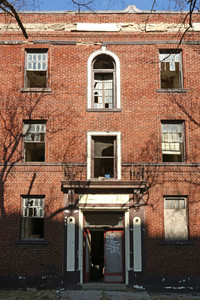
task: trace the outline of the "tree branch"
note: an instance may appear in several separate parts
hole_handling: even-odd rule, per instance
[[[22,31],[25,38],[28,39],[28,35],[24,26],[23,25],[23,24],[19,16],[19,15],[12,4],[8,1],[6,0],[2,0],[0,1],[1,7],[3,4],[4,8],[5,9],[1,8],[4,12],[6,9],[6,12],[12,15],[14,16],[18,24]],[[7,11],[7,7],[12,13],[12,14],[11,13]]]

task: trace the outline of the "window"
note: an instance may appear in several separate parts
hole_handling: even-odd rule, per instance
[[[22,198],[22,213],[23,217],[22,222],[22,238],[25,239],[42,239],[44,236],[44,197],[27,197]]]
[[[45,160],[45,140],[46,126],[45,122],[43,122],[31,121],[24,124],[24,158],[25,162],[44,162]]]
[[[110,56],[103,54],[101,54],[94,59],[93,64],[93,79],[94,77],[93,104],[94,108],[101,109],[111,109],[114,107],[115,93],[115,65],[114,61]]]
[[[26,53],[26,66],[25,87],[28,88],[47,88],[47,67],[48,63],[47,56],[47,52],[45,49],[44,51],[40,50],[27,50]]]
[[[117,55],[107,50],[103,45],[102,50],[99,50],[91,54],[88,60],[88,103],[87,108],[93,110],[105,110],[109,111],[116,110],[121,108],[120,99],[120,63],[119,59]]]
[[[172,121],[166,122],[168,121],[163,121],[161,125],[162,127],[162,158],[163,162],[182,162],[185,160],[184,157],[184,122],[180,121]]]
[[[174,50],[167,50],[163,51],[160,51],[159,59],[160,61],[160,79],[161,89],[180,89],[183,87],[182,84],[182,56],[180,51]]]
[[[111,133],[88,133],[88,158],[87,167],[88,179],[92,178],[97,179],[120,179],[121,173],[121,166],[120,164],[121,160],[120,151],[121,153],[120,146],[120,132],[115,132]]]
[[[184,197],[168,197],[164,198],[164,221],[165,239],[168,240],[187,240],[188,238],[188,224],[187,209],[187,205],[186,198]]]

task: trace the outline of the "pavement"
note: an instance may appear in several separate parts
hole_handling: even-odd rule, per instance
[[[114,291],[96,290],[98,291],[92,290],[72,290],[74,291],[68,290],[58,290],[56,294],[57,294],[57,299],[62,300],[130,300],[134,299],[149,300],[174,300],[178,299],[185,300],[200,300],[200,293],[193,293],[192,291],[188,293],[183,292],[171,291],[161,292],[163,293],[148,292],[144,290],[140,290],[135,289],[128,291]]]

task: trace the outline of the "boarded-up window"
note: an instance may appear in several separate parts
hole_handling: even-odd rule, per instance
[[[168,240],[187,240],[188,238],[188,224],[187,209],[187,205],[186,198],[178,197],[168,197],[164,198],[164,219],[165,239]]]
[[[45,141],[46,125],[44,122],[38,123],[40,122],[36,123],[35,121],[30,121],[24,124],[24,158],[26,162],[34,161],[35,162],[40,162],[45,161]]]
[[[183,162],[184,160],[184,122],[182,121],[162,121],[161,128],[162,126],[162,158],[163,162]]]
[[[25,87],[28,88],[46,88],[47,86],[47,51],[43,51],[29,50],[26,53],[26,68]]]
[[[159,56],[160,64],[160,75],[161,89],[173,89],[182,88],[182,69],[181,52],[178,52],[174,50],[169,50],[165,51],[161,51]]]
[[[22,199],[22,213],[23,217],[22,222],[22,238],[25,239],[39,239],[43,238],[44,234],[44,197],[37,197],[31,198],[27,197]]]

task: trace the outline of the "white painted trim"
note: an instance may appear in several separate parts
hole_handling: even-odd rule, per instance
[[[117,142],[117,179],[121,180],[121,132],[117,132],[107,131],[105,132],[87,132],[87,178],[88,180],[91,179],[91,144],[92,136],[116,136]]]
[[[129,221],[129,210],[128,210],[126,211],[125,212],[125,282],[128,286],[129,282],[129,274],[128,272],[130,268],[130,238]]]
[[[110,56],[114,59],[116,66],[116,108],[119,109],[121,108],[121,96],[120,77],[120,61],[117,55],[114,53],[108,50],[104,47],[102,47],[102,49],[94,52],[90,55],[87,64],[87,107],[89,109],[93,108],[92,107],[92,62],[95,57],[101,54],[105,54]]]
[[[75,218],[71,216],[70,215],[67,219],[67,252],[66,267],[66,271],[75,271]]]
[[[134,217],[133,220],[133,266],[134,272],[141,272],[142,270],[142,248],[141,231],[141,218],[139,217]]]
[[[79,242],[78,246],[79,252],[78,251],[79,256],[78,254],[79,263],[78,263],[80,274],[80,284],[83,284],[83,213],[81,209],[79,209]]]

